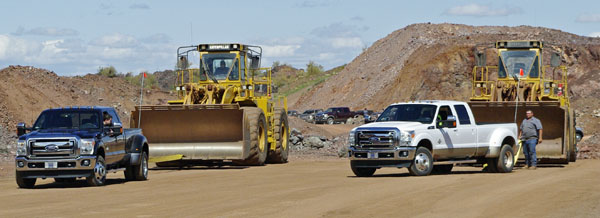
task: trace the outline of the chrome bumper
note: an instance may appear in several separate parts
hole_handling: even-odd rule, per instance
[[[349,149],[348,156],[350,160],[388,160],[409,161],[413,160],[416,152],[416,147],[399,147],[392,149],[365,149],[350,147]]]
[[[96,162],[96,156],[80,156],[76,158],[62,159],[29,159],[26,157],[19,156],[15,158],[15,165],[16,171],[52,171],[75,170],[93,170]],[[57,162],[57,168],[45,168],[45,162]],[[85,160],[89,160],[89,166],[83,166],[82,163]]]

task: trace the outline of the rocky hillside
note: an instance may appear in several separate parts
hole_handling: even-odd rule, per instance
[[[479,44],[493,45],[496,40],[543,40],[554,50],[563,51],[562,62],[568,66],[568,76],[573,106],[578,113],[578,125],[583,127],[587,135],[596,134],[600,128],[600,115],[596,115],[594,111],[600,109],[600,39],[581,36],[547,28],[524,26],[513,27],[497,26],[474,26],[451,24],[414,24],[398,30],[379,40],[352,61],[338,74],[303,94],[293,107],[300,109],[315,108],[326,108],[332,106],[349,106],[354,109],[365,108],[380,110],[394,102],[410,100],[437,99],[468,100],[471,90],[470,76],[474,64],[473,49]],[[493,55],[493,49],[488,49],[488,65],[495,65],[496,60]]]

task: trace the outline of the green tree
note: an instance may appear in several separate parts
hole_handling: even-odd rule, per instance
[[[100,75],[105,76],[110,78],[118,76],[117,75],[117,71],[114,66],[111,66],[107,67],[103,67],[99,68],[98,73],[96,74]]]
[[[307,65],[306,71],[310,77],[311,76],[312,76],[320,74],[323,72],[323,66],[322,66],[318,64],[313,61],[309,61],[309,63]]]

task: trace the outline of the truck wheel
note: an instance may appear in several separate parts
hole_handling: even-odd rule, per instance
[[[433,160],[432,155],[430,150],[424,147],[418,147],[416,151],[414,159],[410,167],[408,168],[410,175],[417,176],[426,176],[430,174],[433,168]]]
[[[288,161],[289,147],[289,132],[288,119],[284,109],[278,108],[280,109],[275,109],[274,118],[274,137],[276,146],[275,150],[269,150],[268,157],[268,163],[285,163]]]
[[[36,178],[22,178],[22,176],[20,172],[16,171],[16,179],[17,185],[21,188],[25,188],[29,189],[34,187],[36,182]]]
[[[351,168],[354,174],[358,177],[370,177],[375,173],[376,169],[377,168],[369,168],[357,167],[354,161],[351,161]]]
[[[106,165],[103,157],[99,155],[96,160],[96,164],[91,175],[86,178],[87,182],[90,186],[101,186],[105,184],[106,178]]]
[[[333,118],[328,118],[327,120],[327,124],[331,125],[335,123],[334,122]]]
[[[130,181],[134,181],[135,180],[140,181],[147,180],[148,172],[148,154],[144,151],[143,150],[140,157],[142,158],[140,162],[140,165],[136,165],[128,166],[124,172],[126,180]]]
[[[260,108],[252,107],[245,107],[243,108],[246,119],[244,142],[250,149],[249,155],[245,160],[241,161],[235,161],[234,163],[238,165],[264,165],[269,147],[268,148],[267,133],[267,124],[265,120],[265,116]],[[250,134],[248,138],[246,134]]]
[[[77,179],[78,178],[54,178],[55,182],[60,183],[75,183]]]
[[[496,172],[503,173],[507,173],[511,172],[514,166],[514,154],[513,150],[511,146],[507,144],[506,144],[501,147],[499,158],[495,158],[495,160]]]
[[[432,170],[432,174],[449,174],[453,168],[453,164],[448,164],[446,165],[434,165]]]
[[[147,180],[148,176],[148,155],[146,151],[142,151],[141,156],[141,161],[140,165],[133,166],[133,175],[135,178],[135,180],[140,181]]]

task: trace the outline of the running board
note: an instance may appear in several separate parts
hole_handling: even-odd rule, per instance
[[[127,168],[116,168],[118,169],[114,169],[108,170],[108,173],[115,173],[121,171],[123,171]]]
[[[471,160],[452,160],[436,162],[434,160],[434,165],[439,165],[456,164],[464,164],[477,163],[477,160],[473,159],[469,159]]]

